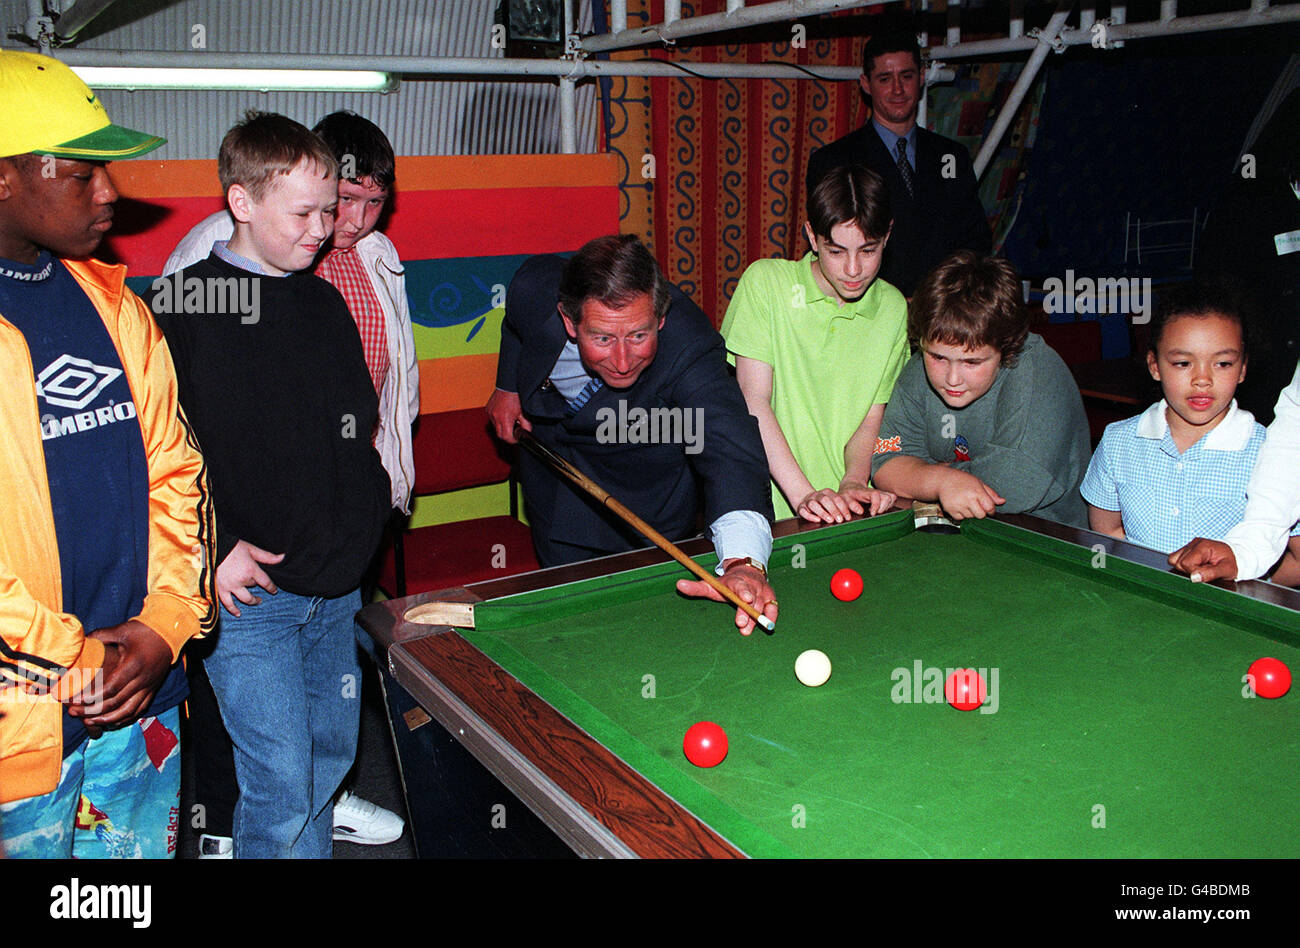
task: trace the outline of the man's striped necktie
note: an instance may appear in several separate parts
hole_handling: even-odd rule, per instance
[[[592,378],[573,400],[569,404],[567,413],[571,416],[576,415],[597,391],[602,387],[603,383],[601,379],[597,378]]]

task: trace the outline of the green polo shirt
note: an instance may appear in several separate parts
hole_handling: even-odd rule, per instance
[[[873,405],[886,403],[909,353],[906,335],[907,302],[895,287],[877,278],[860,300],[840,306],[836,298],[826,296],[812,277],[812,253],[800,260],[762,259],[751,264],[739,281],[721,328],[732,361],[741,355],[773,366],[772,408],[798,464],[815,489],[837,489],[845,472],[844,447]],[[774,482],[773,501],[778,519],[795,515]]]

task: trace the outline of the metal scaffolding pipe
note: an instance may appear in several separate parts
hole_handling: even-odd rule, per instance
[[[681,20],[681,0],[664,0],[664,13],[665,23],[672,23]]]
[[[577,150],[576,96],[575,92],[576,80],[568,77],[562,77],[559,81],[559,106],[561,122],[561,138],[560,145],[562,154],[575,154]]]
[[[46,13],[42,0],[27,0],[27,16],[22,28],[23,33],[34,43],[38,46],[39,52],[49,56],[52,46],[53,22],[51,16]]]
[[[578,79],[606,76],[687,77],[692,73],[705,78],[800,79],[811,75],[822,80],[857,80],[861,70],[855,66],[809,66],[805,71],[782,64],[683,63],[682,69],[667,61],[639,62],[591,60],[541,60],[510,58],[238,53],[222,53],[154,50],[140,51],[73,49],[57,49],[57,57],[70,66],[166,67],[174,68],[329,69],[384,71],[411,76],[538,77],[568,76]],[[1275,25],[1300,20],[1300,3],[1254,11],[1181,17],[1169,23],[1158,22],[1110,25],[1107,29],[1108,40],[1115,41],[1238,28]],[[934,47],[928,52],[932,60],[963,59],[1037,47],[1037,40],[1026,38],[966,42],[954,47]],[[1059,40],[1066,45],[1090,44],[1092,36],[1081,30],[1064,30]]]
[[[63,12],[55,25],[55,35],[58,41],[67,42],[71,40],[93,20],[113,4],[116,0],[80,0]]]
[[[726,11],[730,13],[743,8],[745,5],[745,0],[727,0]]]
[[[70,66],[160,67],[176,68],[287,69],[329,69],[383,71],[407,75],[552,78],[569,77],[576,80],[609,76],[691,78],[691,73],[705,78],[796,79],[816,78],[826,80],[857,80],[861,69],[850,66],[818,66],[798,68],[785,64],[686,63],[682,69],[666,61],[539,60],[515,58],[382,56],[240,53],[222,54],[218,60],[213,54],[172,51],[143,51],[59,49],[56,57]]]
[[[1075,0],[1060,0],[1057,9],[1037,39],[1038,43],[1008,96],[995,121],[994,127],[983,141],[974,162],[974,171],[977,179],[983,175],[1005,133],[1053,46],[1054,42],[1061,32]]]
[[[611,0],[611,15],[610,28],[612,33],[619,33],[627,30],[627,0]]]
[[[575,88],[576,80],[568,76],[560,77],[559,85],[558,106],[560,117],[561,139],[561,154],[574,154],[577,150],[577,112]],[[573,0],[563,0],[563,8],[564,44],[567,52],[576,39],[574,33],[574,17]]]
[[[764,23],[791,19],[898,0],[780,0],[757,7],[741,7],[733,11],[678,20],[674,23],[614,31],[608,34],[583,38],[581,48],[589,52],[602,52]],[[1266,0],[1252,0],[1251,9],[1130,24],[1126,22],[1126,5],[1118,2],[1111,7],[1107,37],[1112,44],[1122,45],[1124,40],[1273,25],[1300,20],[1300,4],[1269,6]],[[1014,2],[1009,38],[964,42],[931,48],[928,53],[932,59],[964,59],[1007,52],[1032,50],[1038,42],[1023,35],[1023,5]],[[1092,37],[1090,29],[1064,30],[1059,41],[1067,45],[1090,45]]]
[[[1125,3],[1122,2],[1118,3],[1112,3],[1111,9],[1111,13],[1109,18],[1111,25],[1121,25],[1127,23],[1127,9]],[[1112,40],[1108,38],[1108,45],[1116,49],[1121,48],[1125,45],[1122,40]]]
[[[899,1],[895,0],[777,0],[757,7],[744,7],[720,13],[705,15],[584,38],[582,48],[588,52],[605,52],[698,35],[775,22],[788,21],[843,9],[848,9]]]
[[[928,108],[928,91],[931,86],[941,83],[952,82],[955,78],[955,71],[949,68],[942,62],[931,60],[926,63],[923,71],[921,95],[918,104],[918,109],[916,123],[922,127],[926,127]]]
[[[1106,35],[1110,42],[1273,25],[1300,20],[1300,3],[1291,5],[1271,7],[1263,11],[1239,11],[1179,18],[1166,22],[1160,21],[1114,24],[1107,27]],[[937,47],[930,50],[931,57],[947,60],[978,57],[1012,51],[1033,49],[1037,41],[1028,38],[1006,39],[965,42],[955,47]],[[1067,46],[1091,44],[1091,33],[1079,30],[1065,30],[1059,40]],[[1112,21],[1116,14],[1112,8]]]

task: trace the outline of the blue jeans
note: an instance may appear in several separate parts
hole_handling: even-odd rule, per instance
[[[354,617],[361,604],[358,590],[334,599],[300,596],[282,590],[274,596],[255,588],[262,601],[257,605],[238,604],[242,616],[234,617],[223,611],[216,645],[205,666],[233,745],[239,796],[233,817],[235,858],[330,858],[332,854],[333,796],[355,759],[360,715],[360,672],[354,636]]]

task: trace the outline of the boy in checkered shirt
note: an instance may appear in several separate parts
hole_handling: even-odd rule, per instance
[[[324,140],[339,163],[338,205],[332,242],[315,264],[315,274],[329,281],[343,296],[360,332],[367,366],[381,405],[374,443],[391,481],[392,507],[403,513],[410,513],[410,493],[413,482],[412,426],[419,413],[419,376],[403,265],[392,242],[378,228],[395,184],[395,150],[382,130],[363,117],[344,109],[323,117],[312,130]],[[233,220],[225,209],[202,220],[183,238],[166,261],[163,273],[169,275],[208,257],[216,241],[227,241],[233,236]]]
[[[1154,314],[1147,363],[1151,376],[1160,383],[1164,398],[1140,415],[1108,426],[1093,457],[1080,489],[1087,503],[1091,529],[1168,553],[1198,537],[1221,538],[1243,518],[1247,499],[1247,485],[1266,432],[1248,411],[1239,408],[1234,396],[1247,371],[1246,326],[1240,303],[1230,290],[1212,285],[1190,284],[1163,291]],[[1299,544],[1293,541],[1278,580],[1285,581],[1296,570],[1295,551]]]

